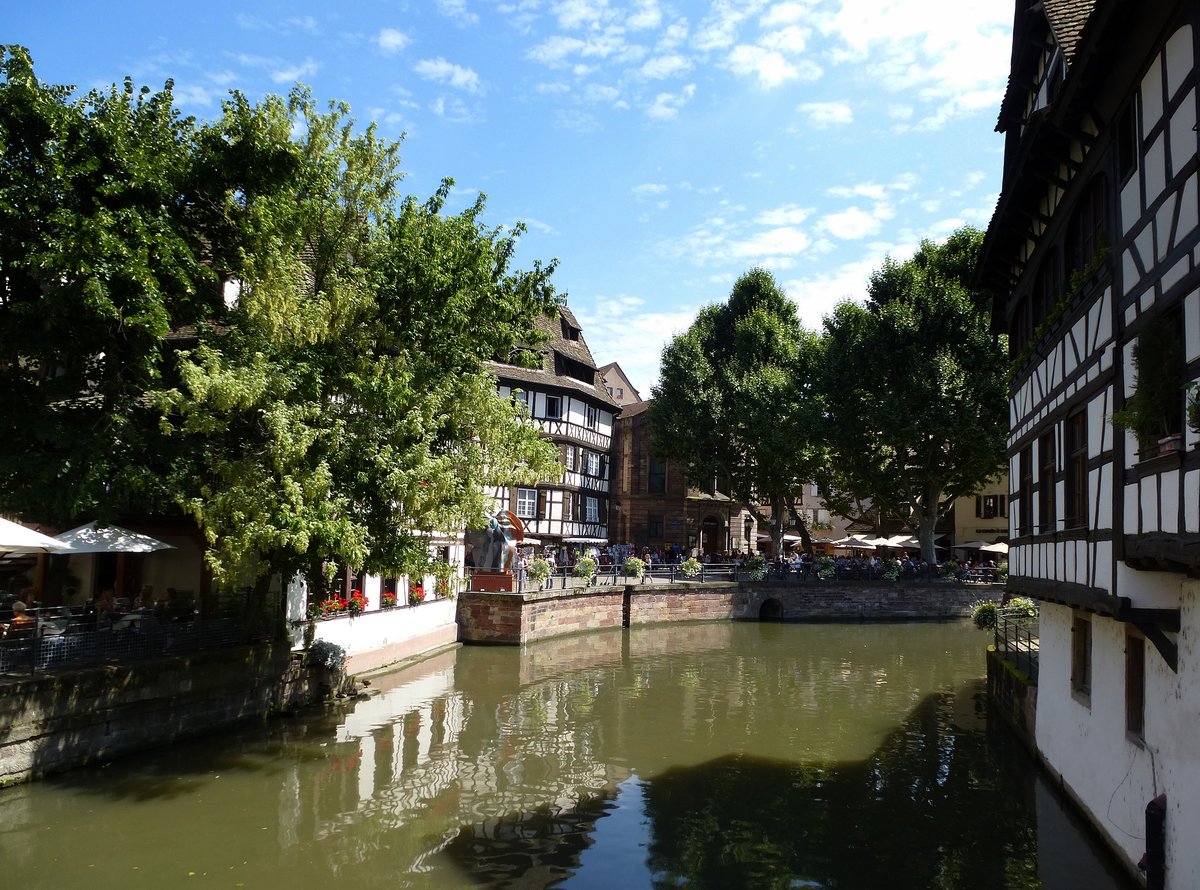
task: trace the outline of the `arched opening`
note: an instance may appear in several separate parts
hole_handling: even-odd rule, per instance
[[[764,621],[782,621],[783,617],[783,607],[780,600],[772,597],[765,600],[760,607],[759,612],[759,620]]]

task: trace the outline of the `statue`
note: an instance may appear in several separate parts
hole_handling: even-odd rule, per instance
[[[524,539],[524,529],[519,519],[511,511],[501,511],[489,519],[486,529],[467,531],[464,541],[471,546],[475,570],[475,589],[486,590],[512,590],[512,572],[516,562],[517,551],[516,545]]]

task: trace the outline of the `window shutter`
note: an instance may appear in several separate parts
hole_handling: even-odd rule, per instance
[[[548,492],[539,489],[537,492],[537,509],[536,514],[539,519],[546,519],[548,510]]]
[[[608,455],[601,455],[600,462],[600,477],[604,479],[608,478],[608,473],[609,459]]]
[[[983,518],[983,500],[981,496],[976,496],[976,507],[975,514],[977,518]]]

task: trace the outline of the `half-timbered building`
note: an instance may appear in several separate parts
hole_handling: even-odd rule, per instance
[[[540,347],[541,365],[532,368],[493,362],[500,394],[526,403],[533,423],[560,449],[564,471],[562,480],[492,491],[498,508],[510,510],[522,520],[527,535],[547,545],[601,545],[608,542],[610,459],[614,420],[620,409],[608,393],[575,316],[564,306],[557,315],[544,317],[539,324],[547,339]]]
[[[1200,432],[1187,426],[1188,387],[1200,379],[1200,169],[1197,148],[1197,70],[1200,4],[1194,0],[1048,0],[1038,3],[1016,2],[1011,74],[997,129],[1006,135],[1002,193],[984,244],[979,276],[996,294],[997,333],[1008,333],[1012,361],[1010,457],[1010,592],[1041,600],[1041,648],[1035,735],[1040,756],[1132,870],[1141,861],[1149,887],[1200,888],[1200,560]]]

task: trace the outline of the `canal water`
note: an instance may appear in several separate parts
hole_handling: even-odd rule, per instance
[[[1011,737],[989,721],[981,691],[986,637],[965,623],[819,625],[703,623],[608,631],[510,648],[458,648],[372,681],[371,696],[329,714],[283,719],[0,792],[0,881],[12,888],[404,888],[910,888],[1126,890],[1120,873]]]

